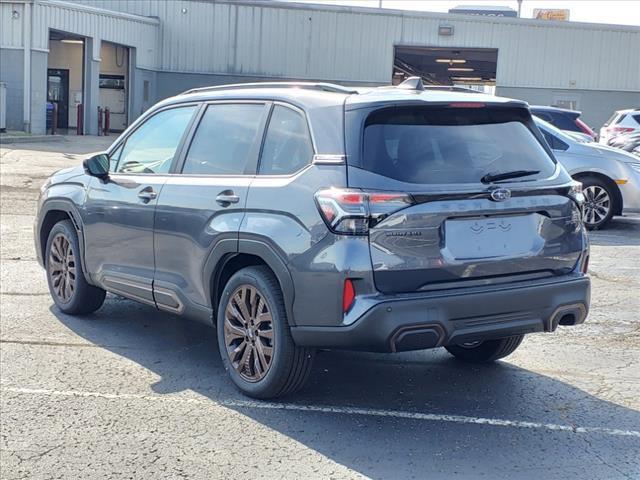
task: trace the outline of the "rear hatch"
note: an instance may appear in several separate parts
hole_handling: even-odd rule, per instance
[[[407,195],[403,203],[394,198],[395,206],[370,219],[368,234],[376,287],[384,293],[397,293],[514,281],[565,274],[575,269],[583,247],[583,236],[579,208],[571,195],[571,178],[555,161],[545,146],[527,108],[515,106],[458,103],[438,106],[398,106],[364,109],[346,113],[352,127],[348,145],[355,146],[353,135],[359,135],[359,151],[349,151],[348,184],[353,191],[376,192],[393,192]]]

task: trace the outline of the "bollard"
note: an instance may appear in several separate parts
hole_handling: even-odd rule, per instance
[[[78,104],[77,107],[77,129],[76,134],[79,135],[83,135],[83,104]]]
[[[53,102],[53,107],[54,105],[53,112],[51,128],[51,135],[56,135],[57,131],[58,104],[57,102]]]
[[[104,112],[104,129],[103,133],[105,137],[109,135],[110,127],[110,109],[107,107],[105,107]]]
[[[103,122],[102,107],[99,106],[97,107],[98,111],[98,136],[100,136],[102,135],[103,127]]]

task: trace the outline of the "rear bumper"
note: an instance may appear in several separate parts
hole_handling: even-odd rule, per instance
[[[588,277],[576,274],[551,281],[505,287],[499,289],[466,291],[458,290],[421,295],[384,297],[370,308],[351,325],[335,327],[323,327],[301,326],[291,328],[293,338],[296,343],[304,346],[385,352],[424,349],[479,340],[546,331],[554,331],[558,325],[576,325],[584,322],[588,312],[590,297],[590,281]]]

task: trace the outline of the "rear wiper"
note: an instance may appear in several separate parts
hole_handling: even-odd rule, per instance
[[[517,170],[513,171],[493,174],[487,174],[482,177],[481,180],[482,183],[490,183],[496,181],[509,179],[523,177],[533,175],[540,173],[540,171],[536,170]]]

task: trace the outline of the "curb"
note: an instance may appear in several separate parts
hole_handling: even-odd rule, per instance
[[[61,135],[21,135],[17,136],[5,135],[0,135],[0,144],[4,145],[7,144],[30,143],[53,142],[57,142],[64,141],[65,137]]]

